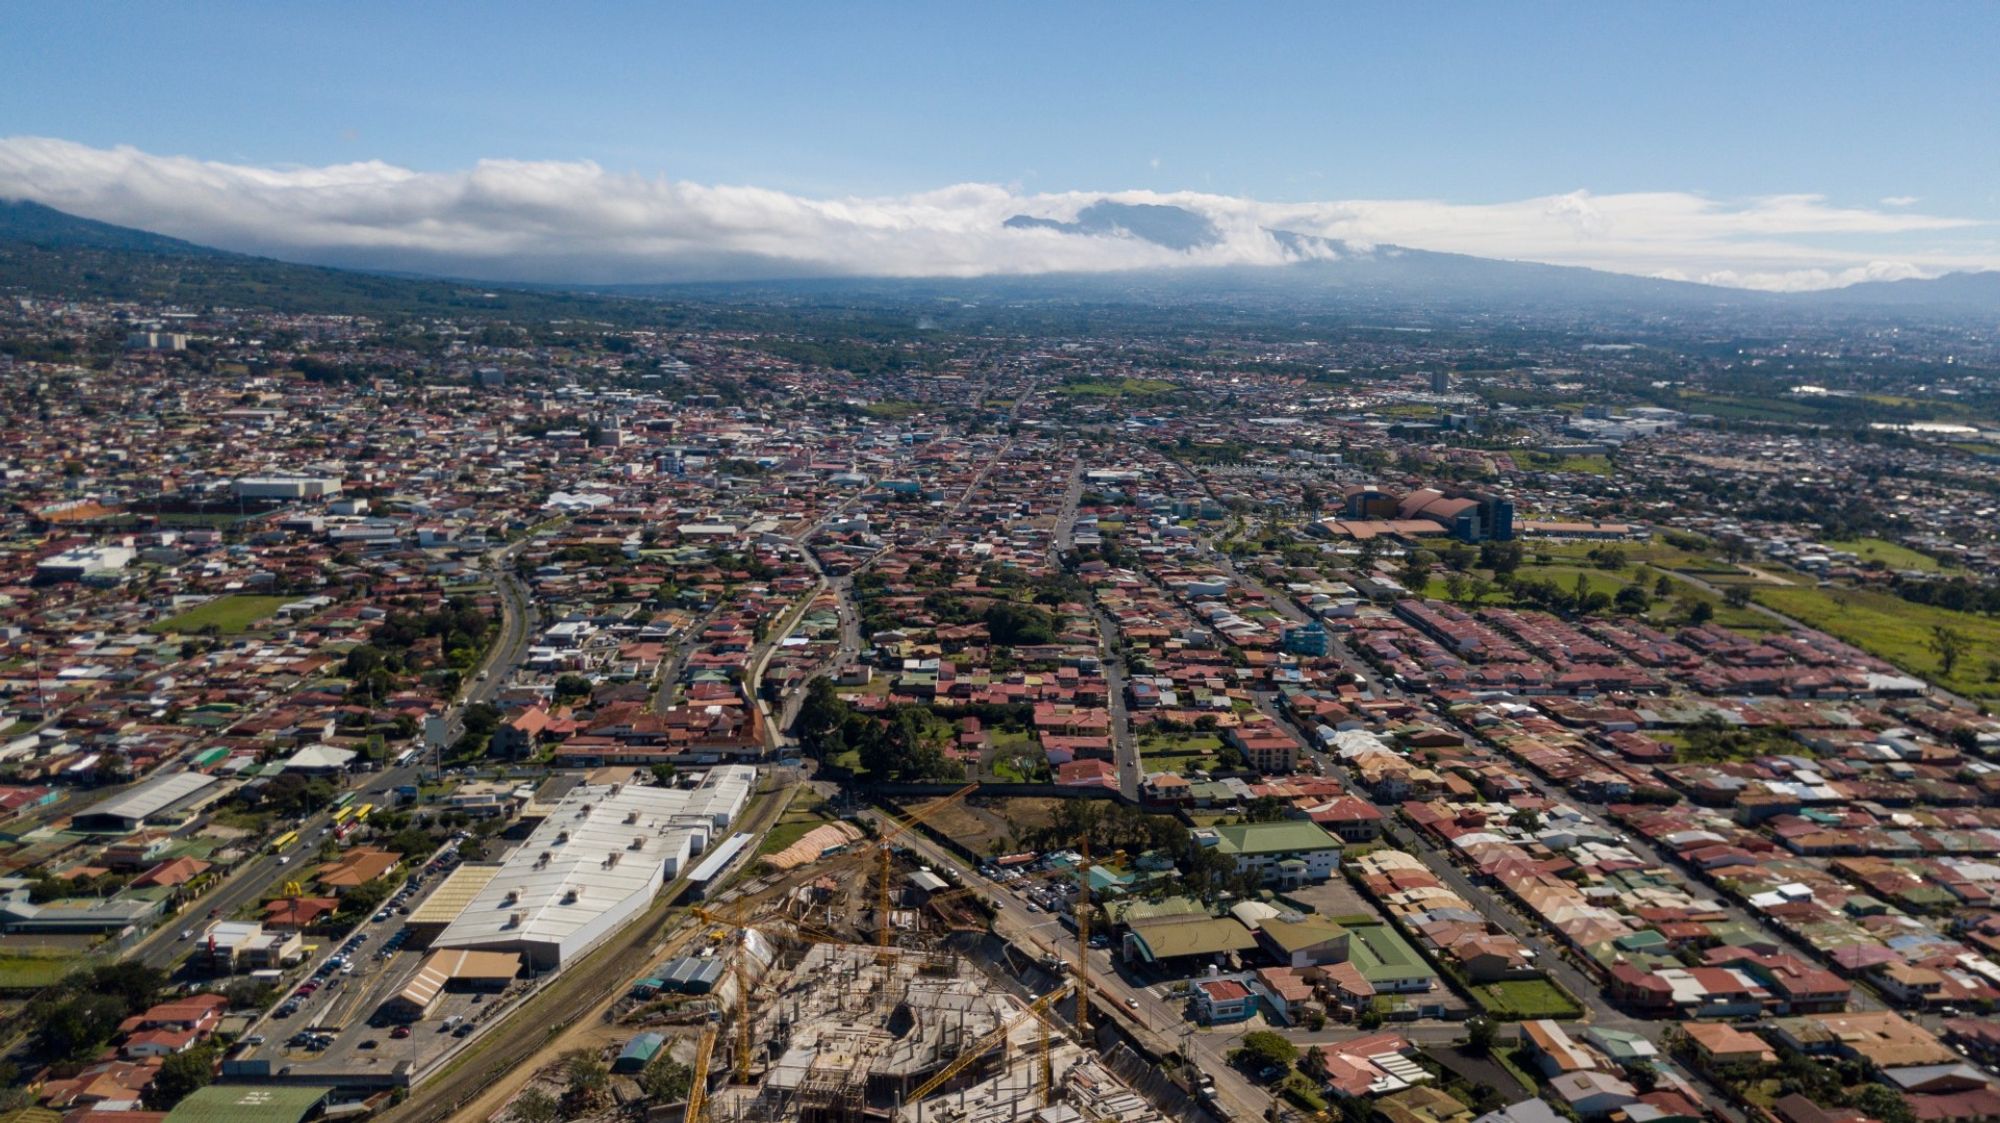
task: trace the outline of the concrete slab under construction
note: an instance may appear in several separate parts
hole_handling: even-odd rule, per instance
[[[1042,1104],[1044,1047],[1057,1098],[1099,1105],[1084,1117],[1143,1123],[1162,1118],[1086,1050],[1068,1039],[1058,1022],[1048,1031],[1026,1002],[968,960],[947,952],[808,942],[801,955],[782,957],[756,989],[752,1013],[752,1083],[719,1088],[709,1102],[711,1119],[744,1123],[862,1123],[956,1121],[996,1123],[1036,1119],[1039,1109],[1054,1110],[1040,1123],[1064,1123],[1062,1103]],[[920,1104],[905,1104],[911,1095],[969,1051],[975,1058]]]

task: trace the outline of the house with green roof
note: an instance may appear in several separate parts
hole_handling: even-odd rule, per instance
[[[1286,888],[1327,880],[1338,870],[1342,844],[1340,840],[1309,820],[1284,820],[1272,822],[1211,826],[1192,833],[1197,842],[1234,858],[1238,872],[1256,875],[1263,884]]]
[[[1257,947],[1257,938],[1248,928],[1233,918],[1216,919],[1162,917],[1155,920],[1131,922],[1122,949],[1127,961],[1154,964],[1176,964],[1183,967],[1198,967],[1198,962],[1250,951]]]
[[[260,1083],[212,1085],[198,1089],[179,1102],[166,1117],[166,1123],[302,1123],[320,1113],[332,1091],[331,1087],[286,1086]]]
[[[1417,993],[1433,990],[1437,984],[1435,974],[1417,951],[1386,924],[1355,925],[1349,929],[1349,961],[1378,993]]]
[[[1350,957],[1350,934],[1344,926],[1318,915],[1295,919],[1274,917],[1261,920],[1257,930],[1259,944],[1281,965],[1298,968],[1343,962]]]

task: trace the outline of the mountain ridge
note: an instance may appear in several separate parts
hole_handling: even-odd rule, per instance
[[[615,301],[731,298],[779,294],[1020,301],[1318,303],[1363,311],[1387,306],[1485,310],[1697,310],[1704,309],[1979,311],[2000,310],[2000,271],[1948,274],[1936,279],[1871,282],[1816,293],[1776,294],[1559,265],[1498,259],[1388,245],[1362,246],[1293,231],[1265,230],[1294,260],[1282,265],[1208,265],[1122,272],[940,278],[805,276],[787,279],[600,284],[508,282],[291,262],[227,251],[155,233],[86,219],[35,202],[0,200],[0,286],[61,295],[258,306],[305,311],[326,303],[374,312],[625,316]],[[1016,214],[1006,224],[1078,237],[1129,237],[1172,248],[1214,244],[1214,223],[1184,208],[1099,201],[1068,220]]]

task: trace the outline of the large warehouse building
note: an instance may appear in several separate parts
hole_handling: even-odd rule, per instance
[[[436,948],[464,948],[518,953],[533,971],[558,968],[643,911],[663,884],[686,869],[689,860],[726,832],[747,804],[756,784],[754,768],[726,765],[712,770],[699,787],[689,790],[632,785],[582,786],[572,789],[431,944]]]
[[[210,796],[217,779],[198,772],[176,772],[157,775],[123,792],[74,815],[73,826],[77,830],[95,833],[115,833],[130,832],[150,823],[172,822]]]

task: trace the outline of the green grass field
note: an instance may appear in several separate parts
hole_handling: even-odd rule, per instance
[[[791,800],[756,852],[759,856],[783,850],[812,830],[834,820],[826,811],[825,800],[811,789],[803,786],[795,790]]]
[[[1666,599],[1656,598],[1654,611],[1649,617],[1656,626],[1667,627],[1678,622],[1681,601],[1688,600],[1708,603],[1713,614],[1710,622],[1736,631],[1757,635],[1786,630],[1780,623],[1751,607],[1735,608],[1725,603],[1721,597],[1669,573],[1674,578],[1673,595]]]
[[[1552,982],[1541,979],[1526,979],[1471,986],[1470,994],[1490,1018],[1506,1021],[1527,1020],[1544,1018],[1573,1019],[1581,1016],[1582,1010],[1574,1000]]]
[[[1164,771],[1185,772],[1195,770],[1213,771],[1219,764],[1218,752],[1222,746],[1221,739],[1213,734],[1191,733],[1147,734],[1138,737],[1138,747],[1143,767],[1146,771]]]
[[[81,962],[76,956],[57,954],[14,953],[0,957],[0,991],[32,990],[54,985]]]
[[[181,633],[190,635],[212,625],[223,634],[239,634],[249,630],[251,625],[267,617],[279,607],[294,599],[287,597],[243,595],[230,595],[217,598],[171,618],[152,625],[148,630],[155,634]]]
[[[1784,588],[1760,587],[1753,594],[1756,601],[1865,650],[1913,674],[1920,675],[1959,693],[1989,697],[2000,696],[2000,681],[1988,672],[1987,663],[2000,660],[2000,620],[1911,603],[1888,593],[1854,589],[1825,589],[1803,585]],[[1939,658],[1931,648],[1935,627],[1952,628],[1966,639],[1966,649],[1950,677],[1942,676]]]
[[[1511,454],[1518,467],[1525,471],[1546,471],[1610,476],[1615,467],[1606,456],[1600,454],[1559,456],[1531,451],[1517,451]]]
[[[1863,538],[1829,541],[1821,543],[1831,549],[1855,553],[1865,562],[1878,561],[1892,570],[1913,569],[1934,572],[1943,568],[1937,560],[1924,553],[1899,544],[1876,538]]]
[[[1054,389],[1057,394],[1073,397],[1102,397],[1147,396],[1168,392],[1177,388],[1176,383],[1157,379],[1143,379],[1126,377],[1121,379],[1089,379],[1064,383]]]
[[[893,418],[902,418],[921,412],[927,408],[924,403],[904,400],[884,400],[871,403],[865,407],[866,412],[876,417]]]

